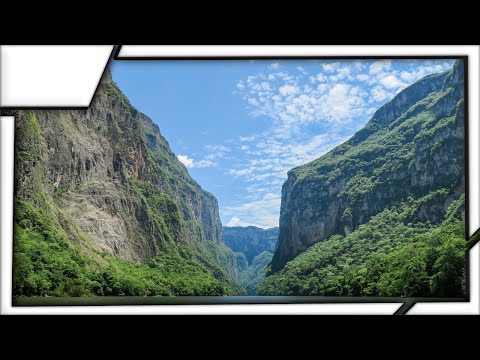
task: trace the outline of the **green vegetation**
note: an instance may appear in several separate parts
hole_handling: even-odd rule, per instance
[[[240,274],[244,271],[247,270],[248,266],[249,266],[248,261],[245,255],[246,254],[244,254],[240,252],[235,252],[237,267]]]
[[[237,288],[233,290],[215,279],[213,272],[190,255],[188,249],[179,248],[179,252],[160,253],[146,264],[142,264],[126,261],[114,256],[104,253],[96,257],[85,253],[67,241],[56,227],[48,213],[24,202],[19,202],[16,207],[13,296],[70,296],[113,295],[149,296],[158,295],[227,295],[241,293]]]
[[[425,78],[403,90],[389,102],[376,111],[371,120],[352,137],[323,156],[307,164],[290,170],[285,185],[281,212],[279,246],[266,277],[282,270],[287,263],[318,242],[324,242],[325,252],[334,251],[325,244],[338,244],[336,256],[353,257],[346,263],[351,265],[357,261],[366,264],[365,255],[378,250],[389,253],[398,246],[416,238],[426,229],[431,230],[439,225],[445,216],[446,204],[464,191],[464,90],[462,61],[457,61],[451,70]],[[428,204],[407,219],[387,219],[378,227],[373,218],[380,215],[384,218],[393,216],[391,212],[414,199],[426,198],[430,194]],[[312,279],[311,286],[313,292],[339,294],[359,293],[342,286],[332,289],[316,285]],[[360,231],[350,237],[346,235],[361,229],[362,225],[369,224],[364,233],[371,236],[365,249],[362,244],[363,236],[358,244],[354,242]],[[328,262],[324,268],[318,266],[324,276],[343,276],[343,270],[338,272],[331,269]],[[388,234],[380,227],[390,228],[404,224]],[[344,280],[334,280],[330,277],[328,281],[335,287]],[[375,248],[375,242],[381,243],[387,241],[386,248]],[[382,294],[394,292],[383,289]],[[350,268],[347,275],[352,275]]]
[[[119,191],[120,197],[125,196],[136,205],[139,211],[134,214],[124,214],[123,221],[138,221],[146,227],[138,229],[138,240],[147,243],[153,250],[153,257],[140,262],[129,261],[102,251],[89,235],[80,229],[77,222],[69,216],[64,206],[70,192],[78,189],[70,182],[60,186],[57,182],[62,176],[49,176],[48,172],[55,173],[59,170],[50,156],[63,151],[64,159],[70,160],[72,147],[61,135],[58,142],[48,145],[40,124],[49,128],[42,113],[20,113],[16,122],[17,127],[15,185],[14,264],[13,289],[14,296],[91,296],[114,295],[146,296],[165,295],[171,296],[188,295],[241,295],[245,293],[236,278],[235,254],[215,238],[211,228],[215,229],[215,225],[192,219],[192,215],[198,210],[193,206],[202,206],[203,216],[213,218],[217,205],[214,197],[200,188],[173,154],[153,123],[147,118],[138,119],[139,113],[129,105],[128,100],[113,83],[104,85],[103,90],[111,100],[128,108],[133,118],[132,124],[121,123],[123,143],[130,137],[139,142],[142,136],[148,137],[148,147],[144,148],[151,178],[127,171],[124,161],[114,159],[114,167],[125,181]],[[54,131],[62,135],[68,126],[68,135],[76,139],[84,135],[73,124],[81,125],[81,113],[77,119],[69,113],[57,112],[50,114],[50,121],[59,126]],[[96,191],[103,191],[98,185],[109,178],[96,178],[82,181],[82,186],[89,186]],[[136,121],[141,122],[143,131],[135,132]],[[70,171],[82,171],[82,167],[71,167]],[[129,145],[120,143],[125,149]]]
[[[316,244],[290,262],[279,272],[267,277],[259,289],[260,295],[306,295],[329,296],[351,296],[462,297],[465,292],[465,252],[467,248],[464,232],[464,219],[462,213],[464,206],[463,196],[451,205],[443,222],[437,226],[428,222],[415,222],[419,217],[419,212],[445,191],[439,190],[417,200],[411,198],[407,201],[382,212],[347,236],[335,235],[325,241]]]
[[[273,255],[272,252],[264,251],[255,257],[250,265],[242,271],[240,273],[240,281],[241,285],[246,289],[247,295],[256,295],[258,286],[260,285],[265,277],[267,267],[271,260]]]
[[[437,134],[446,128],[454,128],[463,124],[463,115],[460,116],[460,110],[463,105],[463,100],[457,104],[454,116],[444,117],[430,110],[433,103],[431,102],[433,97],[443,99],[452,95],[450,88],[445,91],[435,93],[411,107],[418,114],[408,117],[412,110],[385,127],[380,127],[374,122],[370,122],[350,140],[334,149],[324,156],[306,165],[292,169],[291,173],[295,175],[295,183],[314,180],[323,182],[327,185],[332,184],[341,177],[351,176],[340,196],[354,204],[379,187],[400,184],[403,180],[400,175],[396,179],[390,175],[393,173],[406,170],[413,171],[415,155],[418,157],[423,144],[433,140]],[[453,145],[463,146],[462,139],[457,139]],[[355,144],[365,134],[369,134],[359,145]],[[442,145],[439,141],[428,156]],[[452,182],[450,178],[446,178],[443,183]]]
[[[451,141],[450,149],[463,148],[463,138],[450,136],[442,136],[443,132],[464,126],[462,89],[463,83],[458,83],[433,91],[425,97],[412,104],[404,105],[405,109],[402,114],[388,124],[383,124],[382,115],[377,115],[349,140],[315,161],[293,169],[289,172],[294,176],[296,185],[304,181],[319,181],[324,182],[326,186],[332,184],[341,177],[349,179],[343,191],[340,195],[343,199],[353,204],[378,189],[387,186],[401,185],[404,180],[402,176],[391,176],[393,173],[407,170],[414,171],[415,159],[421,157],[424,162],[440,148],[444,142]],[[436,142],[429,154],[422,155],[423,147],[428,147],[431,142]],[[456,180],[449,177],[442,179],[444,184],[454,184]],[[436,109],[448,106],[453,109],[447,113]],[[448,79],[453,76],[451,71],[446,78],[445,83],[449,83]],[[444,73],[431,76],[440,78],[444,77]],[[388,108],[389,104],[385,104],[383,108]],[[453,105],[449,104],[454,101]]]
[[[211,241],[207,241],[200,243],[195,243],[192,248],[185,247],[185,251],[188,251],[191,255],[193,259],[204,266],[211,275],[222,283],[227,285],[230,290],[231,295],[244,295],[245,291],[237,280],[238,276],[235,253],[229,248],[223,244],[217,244]]]

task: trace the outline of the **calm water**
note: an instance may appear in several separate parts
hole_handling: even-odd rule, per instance
[[[13,298],[13,306],[95,306],[118,305],[205,305],[228,304],[286,304],[319,303],[364,303],[368,302],[401,303],[424,302],[453,302],[466,301],[466,298],[403,298],[381,297],[329,297],[307,296],[216,296],[210,297],[206,296],[152,297],[118,296],[105,296],[101,297],[17,297]]]

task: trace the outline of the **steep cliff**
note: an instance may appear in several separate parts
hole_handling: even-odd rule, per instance
[[[17,265],[21,265],[18,256],[30,257],[30,261],[36,261],[30,251],[30,243],[21,242],[34,239],[54,240],[70,252],[80,250],[80,255],[92,260],[92,268],[97,270],[110,261],[143,264],[152,269],[177,259],[184,272],[190,263],[194,272],[238,290],[236,279],[238,275],[235,255],[224,245],[216,198],[201,188],[189,175],[184,165],[179,162],[155,123],[131,105],[107,72],[104,76],[89,110],[55,111],[33,111],[16,113],[16,155],[15,188],[16,210]],[[44,294],[53,293],[55,285],[45,285]],[[209,290],[200,284],[194,291],[208,294]],[[178,294],[179,290],[163,286],[164,292]],[[23,294],[19,284],[18,293]],[[223,289],[214,292],[230,291]]]
[[[246,227],[223,227],[223,232],[225,244],[235,252],[243,253],[246,257],[250,265],[255,257],[264,251],[274,253],[278,239],[278,228],[263,229],[252,226]]]
[[[285,264],[315,244],[326,240],[335,234],[348,235],[370,220],[374,216],[411,198],[418,199],[440,189],[433,199],[423,205],[417,215],[417,221],[439,224],[444,218],[448,206],[464,192],[464,76],[463,61],[457,60],[451,70],[424,78],[400,92],[397,96],[378,110],[364,128],[358,132],[349,140],[313,162],[290,170],[282,189],[279,242],[272,261],[270,272],[274,273],[282,269]]]

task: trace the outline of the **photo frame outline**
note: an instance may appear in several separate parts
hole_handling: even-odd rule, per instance
[[[465,240],[469,241],[468,232],[470,222],[469,179],[470,172],[469,161],[469,125],[470,121],[469,106],[469,66],[469,55],[402,55],[394,56],[390,55],[342,56],[278,56],[272,57],[238,56],[214,57],[204,56],[176,57],[172,56],[152,57],[121,57],[120,53],[122,45],[115,45],[109,58],[102,72],[102,78],[112,61],[159,61],[200,60],[204,61],[221,60],[342,60],[401,59],[462,59],[464,63],[464,88],[465,94],[464,145],[465,191]],[[288,296],[274,297],[264,296],[265,301],[239,301],[226,297],[208,297],[196,296],[190,301],[184,297],[163,298],[168,300],[164,305],[197,305],[254,304],[327,304],[348,303],[352,304],[375,303],[399,303],[403,304],[394,314],[403,314],[407,312],[417,303],[440,302],[470,302],[470,262],[469,255],[470,251],[479,240],[477,238],[476,242],[472,243],[465,252],[466,275],[466,298],[443,298],[439,299],[419,298],[413,301],[409,298],[393,297],[354,297],[350,296],[334,297],[317,297],[313,296],[303,297]],[[88,107],[17,107],[13,108],[7,107],[0,107],[0,112],[7,112],[19,110],[85,110],[89,108],[98,90],[101,81],[99,81]],[[90,304],[75,304],[74,300],[69,306],[75,305],[88,306]],[[43,306],[59,306],[52,299],[52,304]],[[142,305],[140,303],[131,305]],[[130,304],[121,304],[127,306]]]

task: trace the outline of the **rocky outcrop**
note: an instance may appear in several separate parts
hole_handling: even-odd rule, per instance
[[[290,170],[282,189],[279,242],[271,264],[271,272],[277,272],[289,261],[316,243],[326,240],[333,234],[349,234],[380,212],[411,196],[418,198],[438,189],[445,189],[444,196],[436,197],[421,213],[422,221],[438,222],[442,219],[449,204],[464,191],[464,83],[463,62],[459,59],[450,71],[426,77],[402,91],[393,99],[378,110],[366,126],[345,143],[337,147],[324,156],[308,164]]]
[[[216,197],[201,188],[189,175],[184,165],[179,162],[155,123],[131,105],[107,72],[104,76],[89,110],[17,112],[16,167],[16,199],[40,206],[39,197],[59,214],[54,221],[68,234],[70,239],[76,239],[74,227],[86,234],[90,245],[128,260],[146,261],[161,251],[165,252],[176,249],[176,245],[208,242],[223,243],[222,230]],[[86,246],[84,240],[77,245]]]
[[[247,227],[223,227],[223,229],[225,244],[235,252],[239,252],[244,254],[250,265],[255,257],[264,251],[274,253],[278,239],[279,228],[262,229],[251,225]]]

